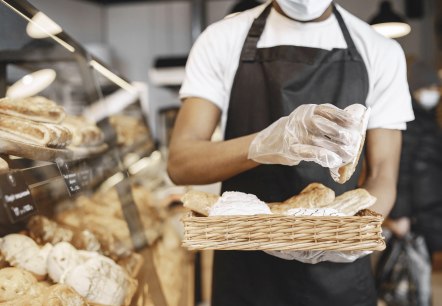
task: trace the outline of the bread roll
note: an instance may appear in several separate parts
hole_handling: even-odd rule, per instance
[[[85,299],[72,288],[65,284],[56,284],[46,289],[43,299],[43,306],[87,306],[88,304]]]
[[[84,256],[86,252],[78,252],[83,254],[84,262],[70,270],[66,272],[66,276],[64,278],[64,282],[72,287],[88,301],[99,304],[120,306],[121,305],[128,305],[135,291],[137,281],[132,279],[125,273],[122,267],[118,266],[114,261],[98,254],[93,255],[91,254]]]
[[[218,195],[194,190],[189,190],[181,199],[185,207],[200,214],[204,216],[208,216],[211,208],[217,201],[220,197]]]
[[[11,267],[0,269],[0,302],[4,302],[11,301],[27,294],[31,287],[35,285],[37,282],[36,278],[30,273],[24,270],[17,268]]]
[[[48,254],[52,250],[52,245],[48,244],[41,248],[30,238],[24,235],[18,234],[10,234],[0,239],[0,250],[6,260],[12,266],[21,268],[30,272],[39,280],[44,279],[47,273],[47,267],[46,262]]]
[[[79,255],[77,251],[70,243],[65,242],[61,242],[56,244],[48,254],[47,263],[47,268],[49,276],[54,282],[61,282],[66,272],[71,270],[82,263],[82,259]]]
[[[335,194],[333,190],[319,183],[311,183],[301,191],[301,193],[292,197],[281,203],[269,203],[272,213],[277,214],[282,214],[290,209],[297,208],[315,208],[328,207],[329,204],[332,203],[335,198]]]
[[[332,208],[337,210],[342,213],[348,216],[352,216],[361,210],[368,208],[373,205],[377,201],[376,197],[372,196],[367,190],[360,188],[346,192],[339,196],[335,198],[335,200],[327,208]]]

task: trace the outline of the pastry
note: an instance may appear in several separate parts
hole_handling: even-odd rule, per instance
[[[27,226],[31,237],[37,242],[41,244],[48,243],[55,244],[62,241],[71,241],[74,235],[73,231],[63,227],[55,222],[43,216],[38,215],[33,217],[28,221]]]
[[[190,190],[180,199],[185,207],[200,214],[204,216],[208,216],[211,208],[217,201],[220,197],[218,195],[194,190]]]
[[[368,191],[360,188],[346,192],[339,196],[335,198],[335,200],[327,208],[332,208],[337,210],[342,213],[348,216],[353,216],[359,211],[367,208],[373,205],[377,200],[374,196],[370,195]]]
[[[101,145],[104,141],[104,135],[102,131],[98,127],[95,123],[89,121],[85,118],[80,116],[74,116],[68,115],[62,123],[62,125],[70,130],[73,135],[71,146],[76,147],[92,147]]]
[[[46,98],[39,96],[23,98],[6,98],[0,99],[0,113],[3,114],[25,119],[39,122],[56,123],[60,123],[64,119],[65,115],[63,108],[59,106],[54,102]]]
[[[59,147],[63,148],[67,146],[71,143],[72,139],[72,134],[69,129],[57,124],[44,124],[49,130],[51,134],[51,140],[48,144],[48,146],[53,147]]]
[[[370,109],[366,109],[364,105],[358,104],[353,104],[344,109],[346,111],[358,118],[362,118],[359,129],[361,137],[358,146],[358,151],[354,158],[350,162],[343,166],[337,169],[331,169],[331,174],[333,179],[337,182],[342,184],[348,181],[353,174],[359,161],[359,159],[363,149],[365,141],[366,131],[370,114]]]
[[[315,208],[328,207],[328,205],[332,203],[335,198],[335,194],[333,190],[319,183],[311,183],[305,188],[301,191],[301,193],[290,198],[281,203],[269,203],[272,213],[277,214],[281,214],[290,209],[295,208]]]
[[[100,244],[96,236],[88,230],[84,230],[73,228],[69,228],[68,226],[64,226],[41,215],[37,215],[30,219],[27,225],[30,235],[35,241],[41,244],[48,243],[55,244],[59,242],[71,242],[76,248],[91,251],[100,251]]]

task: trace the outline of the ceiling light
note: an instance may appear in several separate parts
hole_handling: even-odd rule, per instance
[[[397,13],[393,11],[391,4],[388,0],[381,2],[379,12],[373,17],[369,23],[372,25],[373,29],[381,34],[386,37],[393,38],[398,38],[406,35],[410,33],[411,29],[410,25],[406,23],[404,19],[397,14]]]
[[[43,69],[24,76],[19,80],[9,87],[6,94],[7,97],[16,98],[23,98],[33,96],[44,90],[46,88],[55,80],[56,76],[56,72],[51,69]]]
[[[41,12],[37,12],[31,19],[26,28],[27,34],[32,38],[40,39],[50,37],[50,35],[54,35],[58,34],[62,32],[62,28],[45,14]]]

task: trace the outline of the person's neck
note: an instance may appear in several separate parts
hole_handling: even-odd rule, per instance
[[[312,22],[320,22],[325,20],[330,17],[333,11],[333,5],[332,2],[320,17],[310,20],[306,21],[295,20],[297,19],[292,18],[284,13],[284,12],[279,5],[276,0],[273,0],[273,8],[279,13],[286,17],[296,21],[299,22],[305,23]]]

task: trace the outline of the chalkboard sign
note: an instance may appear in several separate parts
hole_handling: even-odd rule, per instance
[[[37,208],[35,204],[30,191],[21,172],[17,171],[3,174],[0,175],[0,190],[3,207],[11,223],[15,223],[31,216],[37,213]]]
[[[59,157],[56,161],[59,170],[63,177],[69,193],[71,196],[81,191],[89,186],[91,180],[92,172],[91,168],[86,161],[82,160],[78,161],[70,161],[68,162],[60,158]]]

